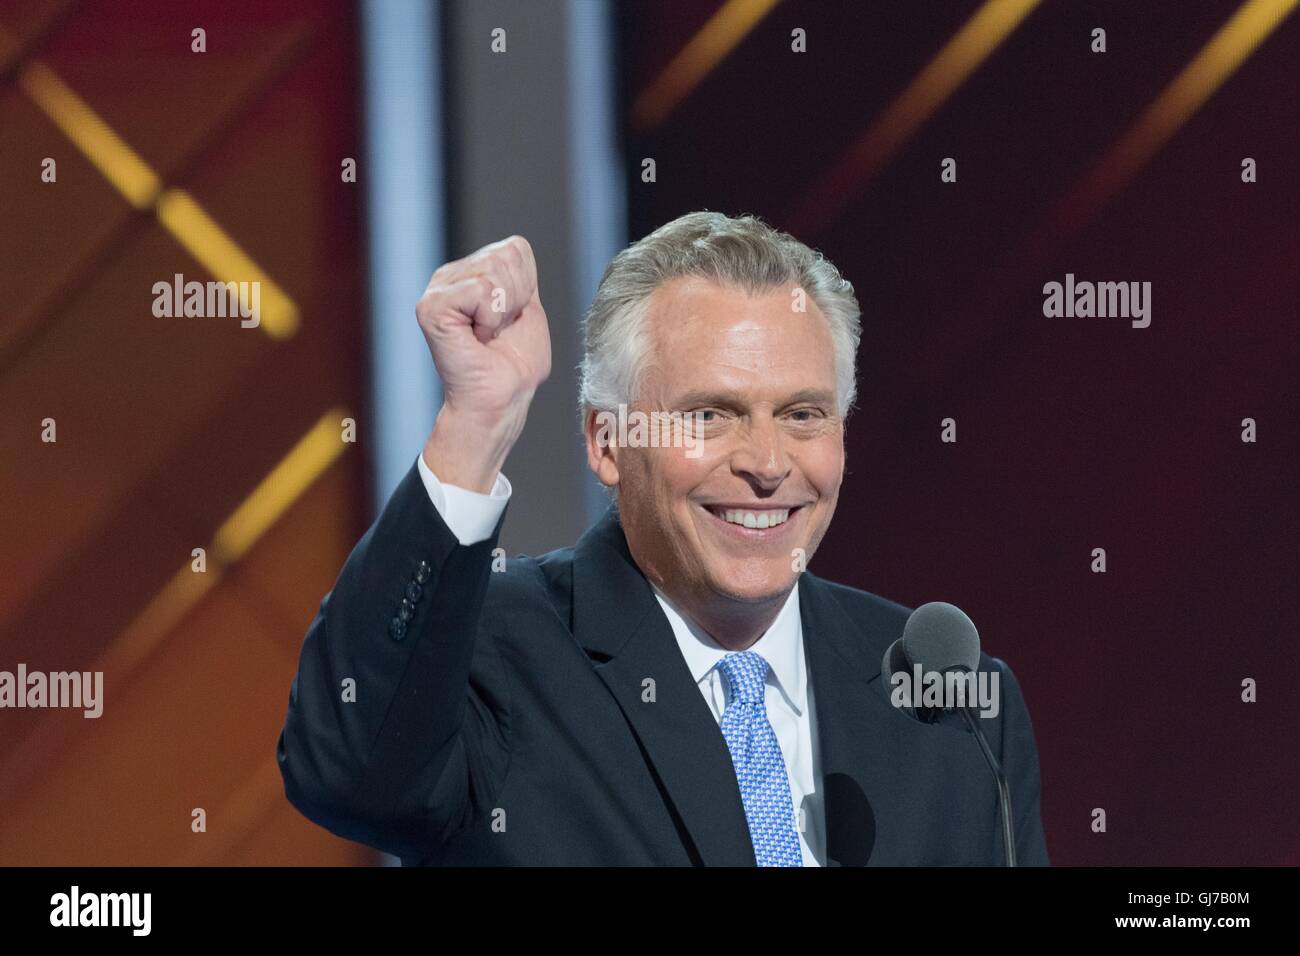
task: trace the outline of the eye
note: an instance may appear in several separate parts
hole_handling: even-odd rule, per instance
[[[792,410],[789,416],[800,422],[808,422],[816,420],[824,416],[820,409],[811,407],[805,407]]]

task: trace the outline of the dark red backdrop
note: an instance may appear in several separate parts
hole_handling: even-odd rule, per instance
[[[1040,745],[1049,849],[1056,864],[1300,864],[1296,711],[1291,698],[1300,620],[1294,600],[1300,530],[1295,493],[1300,464],[1296,395],[1300,177],[1300,18],[1290,16],[1085,229],[1070,237],[1049,227],[1053,207],[1240,6],[1236,3],[1047,3],[1035,10],[874,178],[799,236],[832,258],[856,285],[866,324],[859,360],[860,408],[849,424],[849,470],[835,523],[813,565],[816,572],[912,605],[941,598],[963,606],[979,626],[986,649],[1011,663],[1028,698]],[[810,188],[982,4],[980,2],[780,3],[662,124],[632,136],[628,155],[657,159],[658,182],[630,181],[633,236],[696,207],[759,214],[785,228]],[[630,98],[645,89],[719,4],[637,2],[624,29]],[[1142,331],[1119,319],[1044,319],[1041,286],[1070,272],[1086,279],[1153,282],[1153,324]],[[1239,164],[1248,155],[1259,162],[1259,183],[1243,184]],[[942,158],[958,159],[958,183],[940,183]],[[958,443],[939,442],[942,418],[958,420]],[[808,54],[789,52],[794,27],[808,31]],[[1092,28],[1107,29],[1108,53],[1089,51]],[[1258,420],[1259,442],[1241,443],[1242,418]],[[1259,703],[1240,701],[1243,678],[1258,680]],[[1108,573],[1090,572],[1092,548],[1106,548]],[[1094,807],[1107,810],[1107,833],[1090,831]]]

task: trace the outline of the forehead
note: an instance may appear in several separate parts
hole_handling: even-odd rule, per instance
[[[676,388],[715,387],[752,389],[765,385],[777,390],[815,386],[833,387],[835,376],[833,345],[827,321],[811,296],[802,296],[804,312],[795,309],[794,285],[773,287],[751,295],[741,288],[693,276],[666,281],[652,296],[647,319],[655,358],[648,377],[661,379],[658,385]]]

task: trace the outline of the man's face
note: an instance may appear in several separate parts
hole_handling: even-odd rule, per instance
[[[796,560],[810,561],[833,516],[845,465],[843,421],[838,407],[834,355],[828,324],[812,298],[804,297],[806,311],[796,311],[792,288],[778,287],[750,297],[744,290],[689,277],[663,284],[652,297],[648,318],[653,360],[633,411],[703,414],[703,421],[691,434],[700,447],[614,447],[607,456],[589,455],[593,468],[604,483],[617,486],[620,514],[631,552],[644,573],[670,597],[691,606],[722,601],[763,602],[785,597],[797,579]]]

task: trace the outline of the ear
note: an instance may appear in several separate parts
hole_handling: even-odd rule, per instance
[[[584,435],[589,466],[599,481],[607,487],[613,488],[618,485],[620,477],[617,459],[619,449],[615,440],[617,433],[617,421],[609,413],[588,409],[584,422]]]

